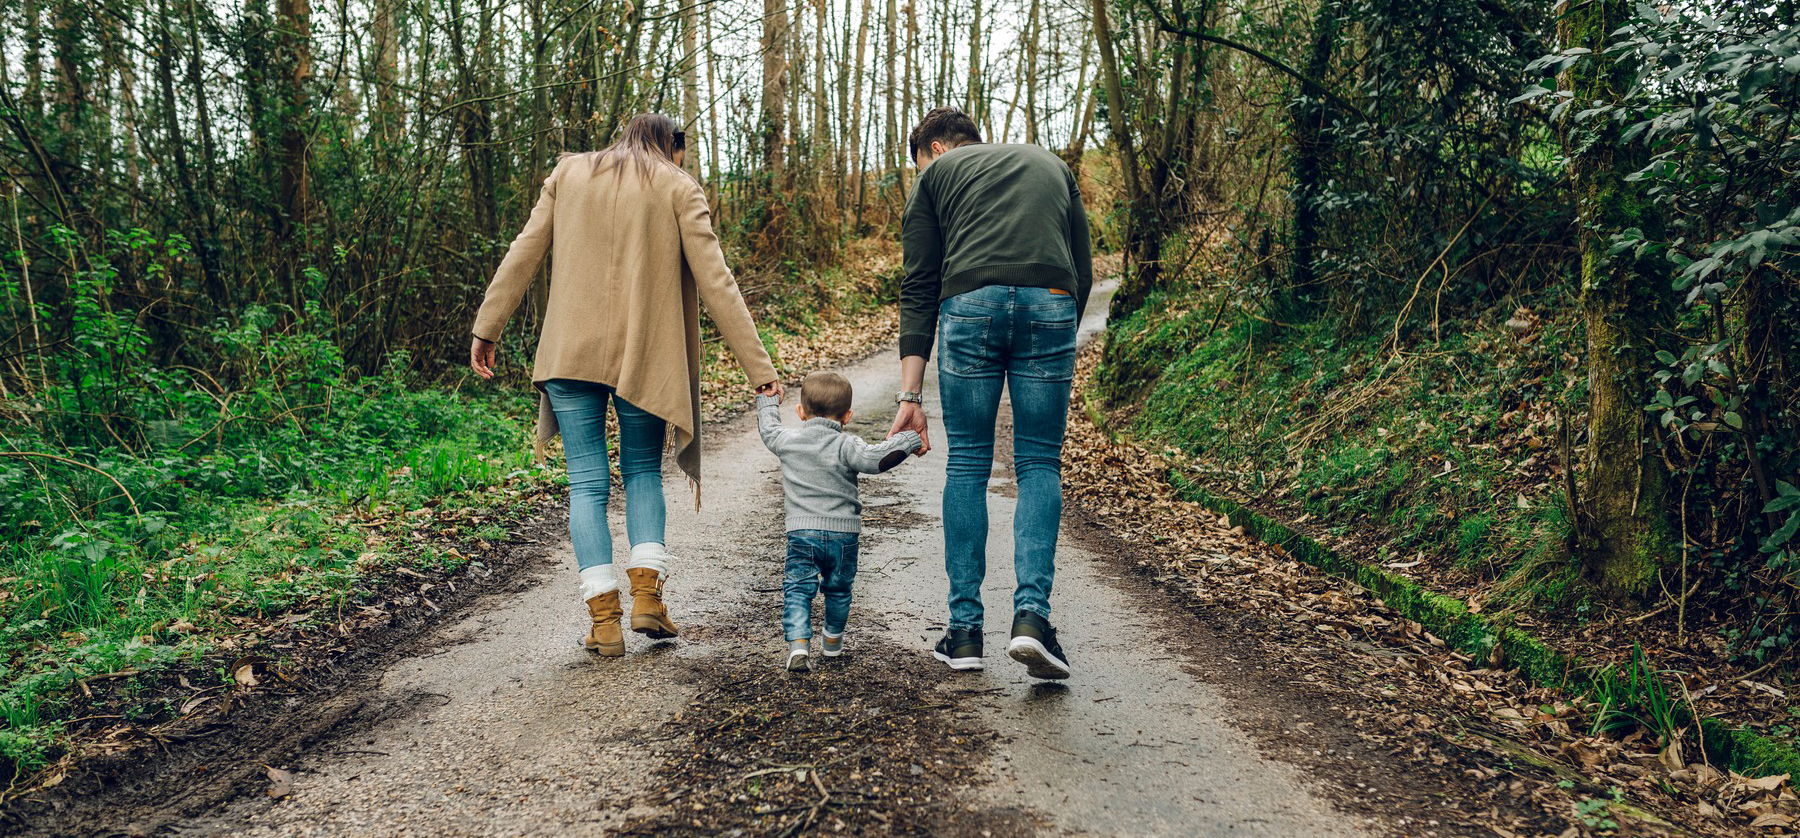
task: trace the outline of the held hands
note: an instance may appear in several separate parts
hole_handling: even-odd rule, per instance
[[[919,435],[922,444],[915,452],[917,456],[923,456],[930,451],[926,415],[922,405],[916,402],[904,401],[898,404],[898,409],[889,436],[893,436],[907,430],[916,431]]]
[[[470,367],[478,376],[484,379],[491,379],[494,374],[492,369],[495,359],[497,343],[478,337],[473,337],[470,349]]]
[[[780,401],[784,398],[784,389],[781,381],[778,379],[756,387],[754,392],[758,395],[772,395]]]

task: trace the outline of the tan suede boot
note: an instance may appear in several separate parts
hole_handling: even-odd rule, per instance
[[[584,647],[600,655],[615,657],[624,655],[625,649],[620,620],[622,616],[619,591],[615,590],[590,598],[587,602],[592,622],[591,630],[584,640]]]
[[[633,630],[656,639],[672,638],[678,635],[678,629],[669,617],[662,599],[663,575],[650,568],[633,568],[626,571],[630,580],[633,603],[631,623]]]

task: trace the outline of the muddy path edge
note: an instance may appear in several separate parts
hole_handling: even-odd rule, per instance
[[[453,573],[421,579],[399,577],[379,586],[380,601],[391,604],[430,584],[435,597],[395,611],[385,624],[358,626],[345,633],[298,633],[275,639],[272,645],[291,644],[290,654],[307,665],[140,733],[144,740],[78,760],[64,781],[42,792],[9,801],[0,815],[0,829],[14,835],[149,835],[168,823],[268,785],[265,766],[281,764],[324,740],[379,722],[379,716],[364,716],[362,694],[395,662],[427,652],[440,643],[431,637],[437,629],[466,618],[531,585],[531,578],[544,572],[567,518],[562,491],[541,495],[522,513],[506,520],[509,537],[471,556],[472,560]],[[212,678],[235,657],[225,653],[172,669],[158,681],[159,690],[180,699],[195,692],[181,683]]]

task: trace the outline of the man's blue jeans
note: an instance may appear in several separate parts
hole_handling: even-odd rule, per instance
[[[812,638],[811,611],[815,594],[822,590],[824,597],[824,629],[826,634],[837,636],[844,632],[852,597],[852,587],[857,569],[859,534],[822,530],[795,530],[789,532],[783,588],[784,600],[782,620],[785,639],[791,641]]]
[[[1018,496],[1014,520],[1015,610],[1031,611],[1048,618],[1062,505],[1061,454],[1075,360],[1077,308],[1073,296],[1031,287],[989,286],[949,298],[940,305],[938,346],[939,391],[949,448],[943,506],[951,629],[980,629],[984,625],[981,586],[986,574],[987,494],[994,453],[997,411],[1003,386],[1010,392],[1013,421],[1013,458]]]
[[[606,435],[606,411],[609,398],[615,400],[620,432],[620,470],[626,494],[627,535],[631,545],[664,541],[666,515],[661,476],[661,464],[666,431],[665,421],[615,396],[609,385],[566,379],[554,379],[544,382],[564,443],[569,483],[569,529],[580,569],[611,564],[614,550],[607,513],[611,486]]]

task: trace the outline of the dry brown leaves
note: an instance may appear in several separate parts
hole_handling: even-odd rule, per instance
[[[812,335],[803,337],[783,334],[777,337],[774,356],[784,380],[792,381],[810,371],[833,368],[860,357],[885,344],[896,343],[898,334],[898,311],[896,306],[878,306],[847,317],[834,319],[829,326]],[[701,387],[706,421],[716,421],[738,413],[750,399],[750,390],[740,368],[728,358],[714,356],[703,372]]]
[[[1379,743],[1403,763],[1460,769],[1465,788],[1441,790],[1460,798],[1467,826],[1500,835],[1703,834],[1795,835],[1800,806],[1788,777],[1749,780],[1708,767],[1696,748],[1660,747],[1641,731],[1621,739],[1590,735],[1587,709],[1564,694],[1533,686],[1516,675],[1447,648],[1445,643],[1353,583],[1323,574],[1273,546],[1257,542],[1231,521],[1179,496],[1166,478],[1180,456],[1114,440],[1092,422],[1081,396],[1099,353],[1092,346],[1082,358],[1065,449],[1065,491],[1097,523],[1138,549],[1139,568],[1204,609],[1200,613],[1246,615],[1233,628],[1260,632],[1269,656],[1301,681],[1340,700],[1359,737]]]

